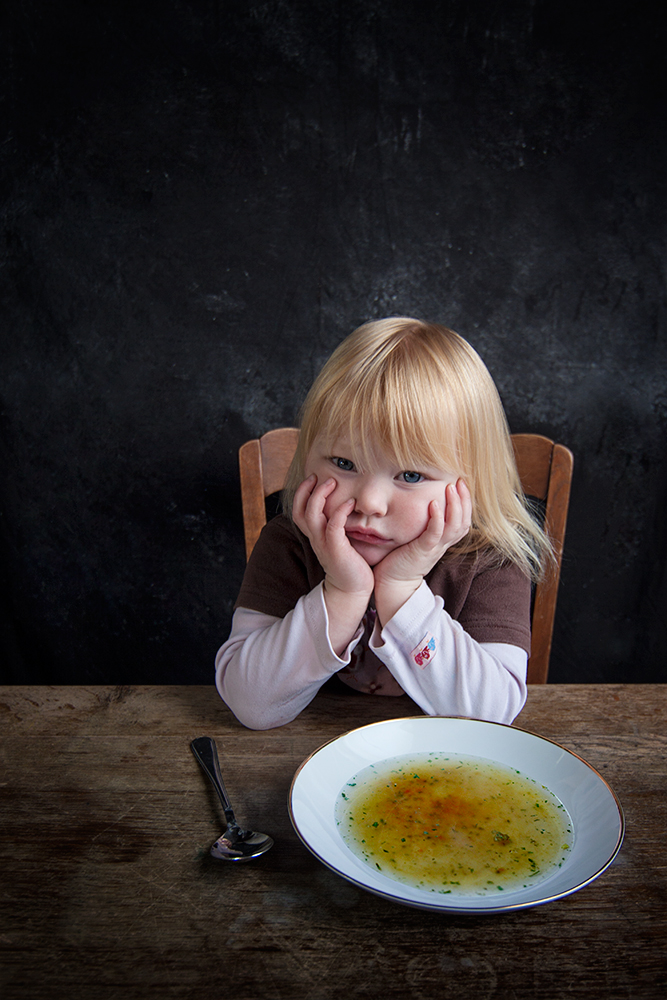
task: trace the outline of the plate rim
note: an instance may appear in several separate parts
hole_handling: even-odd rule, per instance
[[[349,729],[324,742],[309,754],[299,765],[293,775],[288,794],[288,811],[291,824],[299,839],[314,857],[341,878],[376,896],[401,905],[433,912],[454,913],[475,916],[483,916],[532,908],[567,897],[587,886],[601,876],[611,865],[619,853],[624,841],[625,831],[625,815],[620,799],[610,784],[590,762],[580,755],[557,741],[516,725],[460,715],[411,715],[396,718],[379,720]],[[454,900],[436,899],[429,901],[412,900],[367,884],[341,871],[323,857],[305,838],[299,829],[293,810],[293,794],[296,783],[302,771],[315,756],[331,744],[364,730],[402,722],[426,722],[437,719],[480,723],[486,726],[504,728],[523,733],[536,739],[550,744],[578,760],[594,774],[611,794],[618,813],[619,829],[614,848],[605,863],[587,878],[573,886],[536,900],[529,900],[474,907],[457,905]]]

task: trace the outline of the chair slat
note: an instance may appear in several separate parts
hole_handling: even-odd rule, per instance
[[[521,434],[514,434],[511,438],[520,479],[525,494],[542,500],[546,498],[549,487],[550,472],[553,448],[553,441],[541,435]]]

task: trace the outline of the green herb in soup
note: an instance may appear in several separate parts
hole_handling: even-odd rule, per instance
[[[555,871],[564,861],[572,843],[572,825],[564,806],[548,789],[508,767],[480,758],[432,754],[397,757],[366,768],[344,785],[336,805],[336,819],[340,833],[350,849],[373,868],[394,879],[435,892],[485,895],[530,886]]]

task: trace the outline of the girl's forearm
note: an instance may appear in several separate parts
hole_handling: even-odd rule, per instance
[[[375,654],[387,667],[406,693],[429,715],[457,715],[511,723],[525,703],[527,653],[518,647],[503,643],[479,643],[446,613],[441,598],[436,597],[425,584],[384,626],[382,633],[378,626],[369,643]]]
[[[359,632],[360,624],[367,609],[371,594],[364,592],[349,592],[340,590],[325,580],[323,587],[324,601],[326,605],[328,636],[331,647],[337,656],[341,656],[350,643],[353,637]]]
[[[402,581],[392,584],[386,583],[376,584],[374,596],[378,618],[382,626],[390,621],[419,588],[422,582],[422,577],[412,580]]]
[[[342,658],[336,655],[327,640],[327,614],[321,585],[303,597],[284,619],[241,608],[235,612],[230,636],[216,655],[216,686],[222,698],[243,725],[253,729],[267,729],[289,723],[307,706],[325,681],[350,661],[350,649],[344,650]],[[357,642],[361,634],[360,628],[350,641],[350,648]]]

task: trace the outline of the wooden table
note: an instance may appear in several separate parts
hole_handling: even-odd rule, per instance
[[[625,843],[614,864],[600,879],[570,897],[538,908],[495,916],[448,916],[389,903],[345,882],[310,855],[292,830],[287,811],[288,789],[297,764],[324,742],[349,729],[382,718],[421,714],[410,700],[322,692],[297,721],[280,729],[258,733],[241,728],[210,687],[0,687],[2,812],[0,818],[1,871],[0,994],[4,1000],[177,998],[256,1000],[340,1000],[344,998],[507,998],[513,1000],[660,998],[667,996],[666,765],[667,699],[666,686],[533,686],[517,725],[557,741],[586,758],[609,781],[623,804],[627,825]],[[189,750],[189,740],[204,733],[216,737],[229,792],[240,818],[274,835],[276,846],[260,860],[242,866],[213,861],[207,850],[223,826],[215,797]]]

